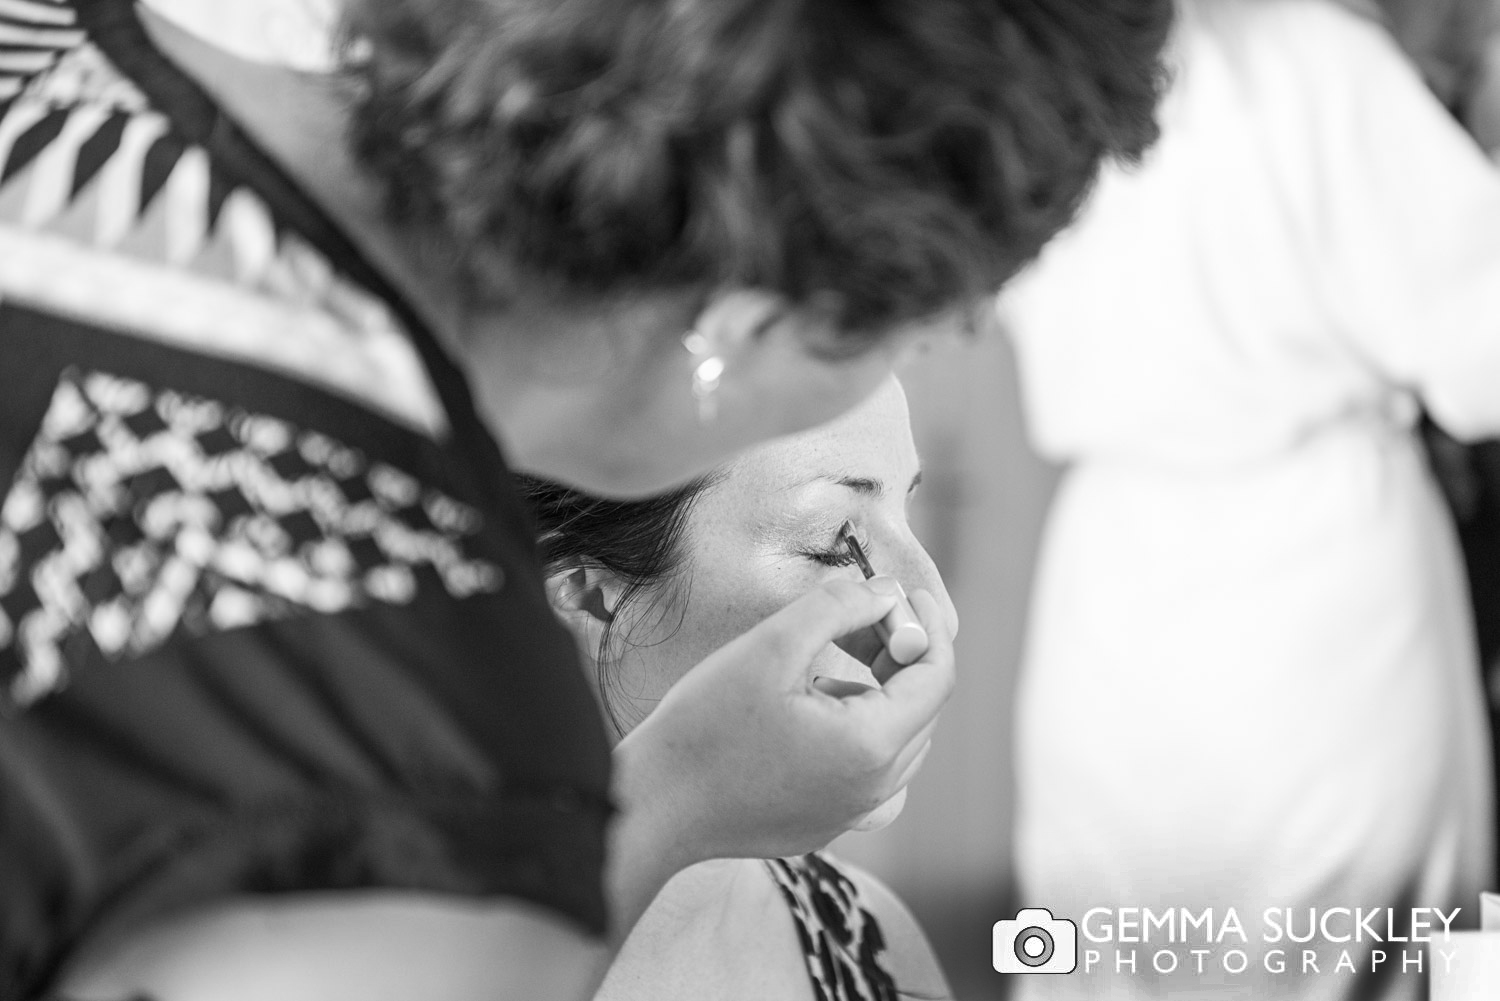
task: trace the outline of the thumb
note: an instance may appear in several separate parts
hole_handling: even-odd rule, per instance
[[[908,744],[931,725],[952,693],[956,680],[951,634],[942,624],[942,614],[934,598],[925,591],[915,591],[910,596],[910,602],[929,635],[930,647],[920,660],[900,670],[883,683],[881,688],[847,698],[843,704],[853,710],[865,714],[862,725],[870,735],[883,735],[902,745]]]
[[[871,582],[843,580],[831,581],[799,597],[744,635],[741,639],[763,646],[762,655],[773,662],[777,674],[796,681],[798,687],[806,687],[806,669],[821,651],[835,640],[878,622],[894,605],[896,600],[894,586],[880,579]]]

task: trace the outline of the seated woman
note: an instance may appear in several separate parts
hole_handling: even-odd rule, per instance
[[[847,520],[877,569],[937,597],[950,631],[957,631],[956,615],[934,565],[907,525],[907,503],[920,478],[904,392],[893,378],[870,399],[831,424],[766,444],[673,493],[643,501],[607,501],[539,480],[527,484],[539,520],[551,603],[579,640],[616,741],[644,719],[672,685],[705,656],[827,578],[860,575],[838,534]],[[888,889],[867,874],[819,854],[779,860],[722,859],[691,866],[667,884],[635,928],[605,980],[601,999],[813,998],[819,1001],[947,997],[950,993],[929,946],[910,914]],[[841,647],[829,646],[815,662],[807,683],[833,691],[874,685],[889,665],[874,633]],[[864,819],[861,830],[884,826],[900,811],[905,794],[899,794]]]

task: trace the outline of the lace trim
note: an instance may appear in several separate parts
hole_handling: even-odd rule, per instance
[[[502,587],[502,569],[470,552],[470,541],[482,526],[480,512],[386,463],[378,462],[324,434],[263,414],[106,373],[71,369],[62,375],[39,429],[0,508],[0,679],[14,705],[26,705],[62,687],[69,669],[97,657],[112,661],[142,655],[180,633],[199,635],[306,612],[331,614],[373,602],[405,604],[425,587],[439,587],[456,599]]]

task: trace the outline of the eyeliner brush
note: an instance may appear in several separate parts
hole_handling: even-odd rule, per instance
[[[917,661],[928,649],[929,639],[900,585],[897,581],[898,592],[896,605],[873,627],[882,640],[889,655],[898,665],[905,666]],[[852,524],[846,521],[837,534],[866,579],[877,575],[862,547],[853,534]]]

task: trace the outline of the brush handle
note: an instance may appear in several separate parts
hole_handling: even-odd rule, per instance
[[[918,660],[928,649],[929,637],[902,589],[898,594],[896,604],[874,627],[892,660],[903,667]]]

